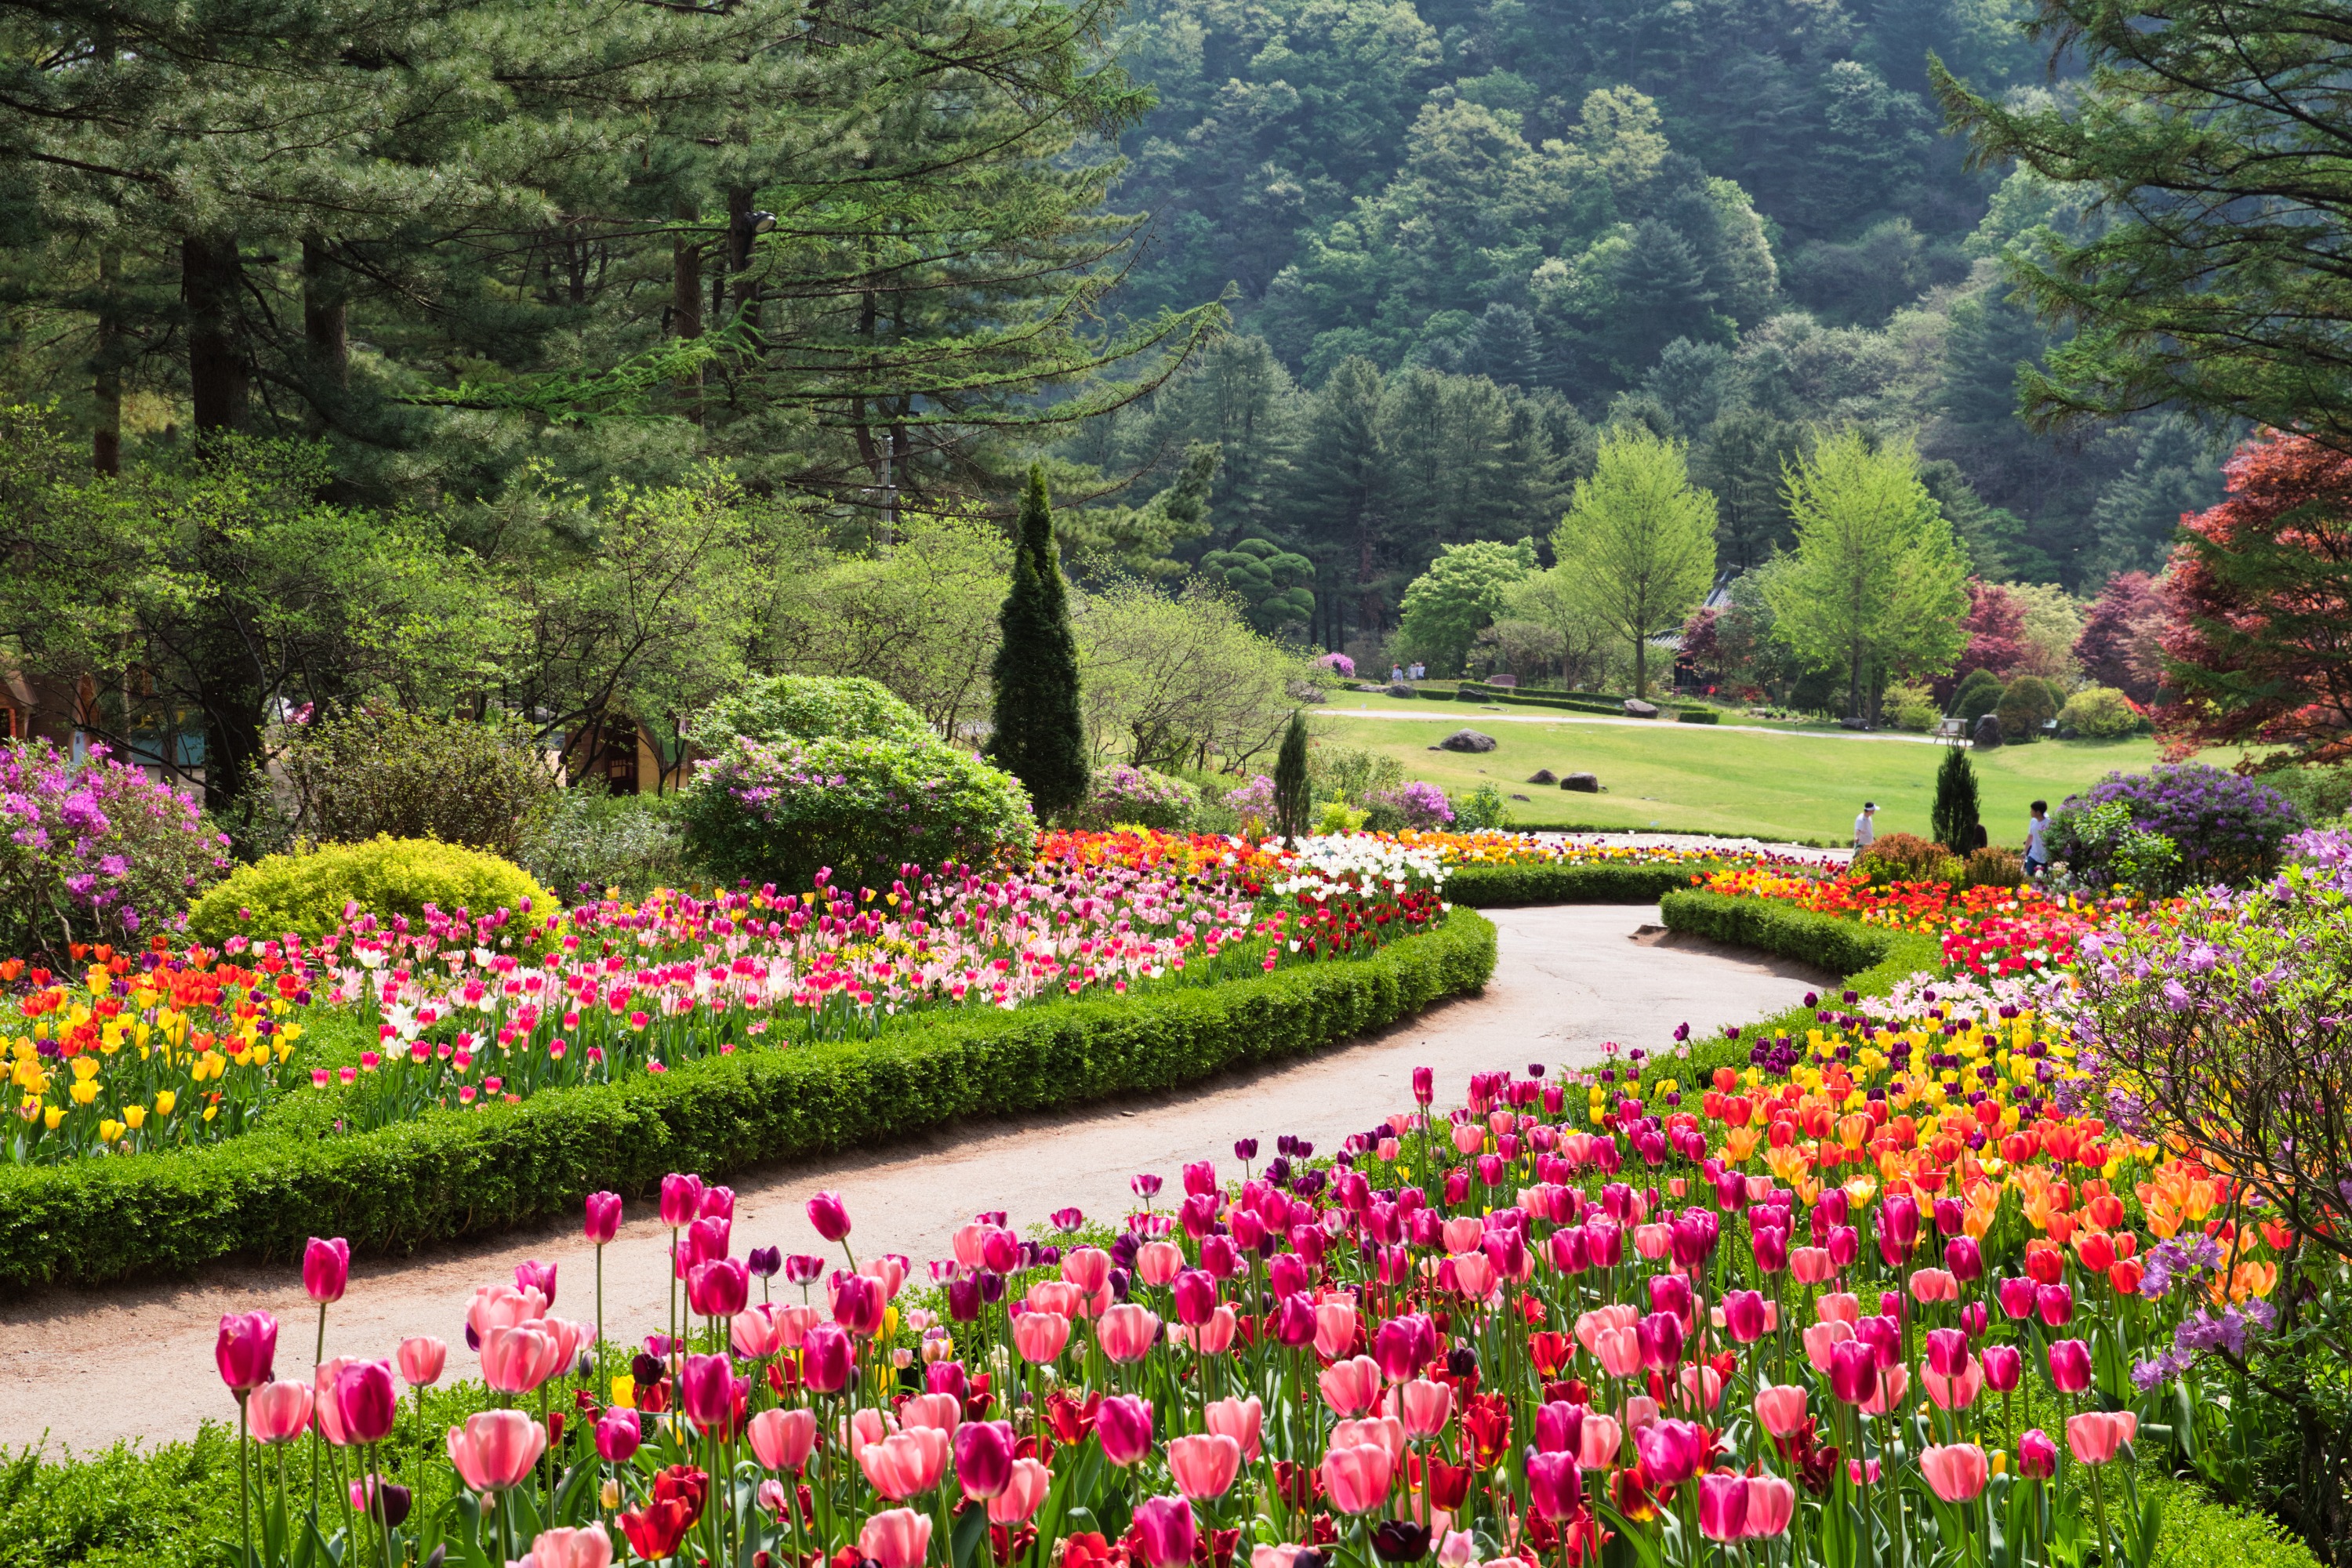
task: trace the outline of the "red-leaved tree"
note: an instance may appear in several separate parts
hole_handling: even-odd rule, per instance
[[[1982,668],[2007,680],[2025,656],[2023,605],[2002,585],[1970,578],[1967,584],[1971,607],[1963,626],[1969,637],[1952,670],[1930,685],[1939,701],[1948,702],[1960,682],[1972,671]]]
[[[2160,638],[2171,615],[2161,585],[2146,572],[2128,572],[2112,575],[2086,615],[2084,626],[2073,647],[2074,655],[2092,682],[2119,689],[2143,708],[2158,700],[2163,677]]]
[[[2174,755],[2215,744],[2263,744],[2281,748],[2280,762],[2352,759],[2352,458],[2300,436],[2267,432],[2241,447],[2224,468],[2226,497],[2218,506],[2183,519],[2184,538],[2174,548],[2164,591],[2173,615],[2161,638],[2169,684],[2180,699],[2158,712],[2159,736]]]

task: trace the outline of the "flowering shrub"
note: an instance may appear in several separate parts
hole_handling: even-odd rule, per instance
[[[2201,764],[2159,765],[2142,774],[2114,773],[2086,793],[2068,798],[2053,816],[2050,841],[2054,858],[2065,861],[2077,878],[2096,888],[2121,881],[2116,859],[2137,842],[2116,831],[2100,832],[2102,821],[2088,815],[2101,805],[2118,805],[2127,812],[2131,829],[2170,838],[2179,856],[2177,873],[2167,872],[2168,886],[2147,887],[2147,892],[2170,891],[2171,886],[2242,885],[2276,870],[2286,838],[2304,825],[2298,809],[2279,792],[2252,779]]]
[[[841,739],[761,741],[744,737],[702,765],[680,801],[688,848],[721,882],[771,883],[793,892],[814,886],[818,870],[830,867],[843,881],[888,884],[902,865],[988,864],[1029,847],[1036,830],[1025,793],[1016,779],[970,754],[935,741]]]
[[[1954,883],[1962,878],[1962,862],[1941,845],[1917,836],[1900,832],[1883,835],[1853,858],[1853,869],[1865,875],[1873,884],[1881,886],[1902,883]]]
[[[95,748],[80,766],[46,741],[0,743],[0,953],[62,961],[76,943],[130,943],[145,930],[176,930],[188,902],[227,867],[227,837],[207,828],[194,794],[148,780],[141,769],[111,762],[104,747]]]
[[[1351,658],[1344,653],[1329,652],[1318,657],[1311,662],[1314,666],[1328,669],[1341,679],[1353,679],[1356,674],[1356,666]]]
[[[612,889],[627,898],[643,898],[661,887],[674,887],[691,880],[675,795],[609,795],[590,784],[561,791],[536,813],[526,833],[519,861],[545,885],[568,898],[594,899]]]
[[[16,1163],[50,1163],[98,1152],[130,1152],[210,1142],[243,1131],[270,1098],[303,1027],[285,1015],[312,1000],[299,952],[265,944],[249,968],[198,946],[175,952],[158,936],[137,953],[76,943],[71,957],[89,966],[76,979],[16,960],[0,962],[0,1007],[21,1033],[5,1045],[6,1083],[16,1091],[14,1120],[0,1123],[0,1149]]]
[[[1181,832],[1191,826],[1200,805],[1200,796],[1190,784],[1151,769],[1121,763],[1094,772],[1087,798],[1078,813],[1084,823],[1099,828],[1129,824],[1169,832]]]
[[[1365,804],[1370,809],[1372,825],[1391,830],[1429,831],[1446,826],[1454,821],[1454,808],[1440,786],[1415,779],[1391,790],[1375,792],[1367,795]]]
[[[320,846],[301,853],[270,857],[237,869],[209,889],[189,912],[188,926],[201,939],[218,945],[233,938],[272,939],[293,932],[311,942],[331,938],[340,927],[363,910],[383,921],[424,920],[429,911],[509,910],[543,919],[557,907],[551,896],[522,868],[491,855],[436,841],[380,837],[361,844]]]

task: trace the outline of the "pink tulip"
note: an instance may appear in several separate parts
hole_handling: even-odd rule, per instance
[[[1612,1377],[1627,1377],[1641,1372],[1644,1364],[1641,1337],[1637,1328],[1604,1329],[1597,1337],[1596,1354],[1605,1373]]]
[[[301,1270],[304,1290],[312,1301],[324,1305],[339,1301],[346,1290],[350,1264],[350,1247],[346,1239],[340,1237],[325,1240],[311,1237],[306,1247]]]
[[[623,1201],[618,1194],[606,1190],[587,1194],[583,1207],[583,1235],[591,1244],[600,1247],[610,1244],[614,1238],[623,1217]]]
[[[1073,1319],[1081,1315],[1087,1301],[1085,1293],[1067,1281],[1055,1279],[1034,1281],[1024,1297],[1024,1303],[1033,1311],[1048,1312]]]
[[[953,1434],[962,1423],[962,1401],[955,1394],[941,1390],[908,1397],[898,1406],[898,1416],[901,1428],[931,1427]]]
[[[315,1365],[313,1376],[312,1420],[316,1430],[330,1444],[338,1447],[347,1446],[350,1440],[342,1423],[341,1408],[334,1392],[344,1368],[357,1363],[355,1358],[331,1357]]]
[[[1574,1456],[1560,1452],[1544,1453],[1530,1448],[1525,1456],[1525,1469],[1530,1504],[1537,1514],[1549,1521],[1558,1521],[1572,1517],[1581,1506],[1581,1480]]]
[[[522,1410],[496,1409],[469,1415],[462,1427],[449,1427],[446,1443],[451,1461],[468,1488],[479,1493],[509,1490],[530,1477],[547,1445],[546,1428]]]
[[[563,1367],[565,1360],[560,1340],[541,1323],[495,1328],[482,1337],[480,1355],[484,1383],[494,1391],[509,1394],[533,1392]]]
[[[1238,1319],[1232,1306],[1221,1304],[1198,1326],[1179,1325],[1171,1331],[1172,1339],[1202,1354],[1221,1354],[1229,1348],[1238,1327]]]
[[[1793,1516],[1796,1498],[1794,1486],[1786,1479],[1766,1474],[1747,1478],[1745,1536],[1751,1539],[1777,1538],[1785,1533]]]
[[[1960,1283],[1952,1272],[1940,1268],[1920,1268],[1909,1275],[1908,1287],[1914,1300],[1923,1304],[1958,1300]]]
[[[1174,1437],[1168,1444],[1170,1470],[1180,1491],[1190,1500],[1212,1500],[1223,1496],[1231,1489],[1242,1460],[1241,1446],[1234,1437],[1212,1433]]]
[[[1367,1355],[1336,1363],[1319,1374],[1318,1386],[1327,1404],[1340,1416],[1354,1416],[1370,1408],[1381,1390],[1381,1380],[1378,1365]]]
[[[1157,1288],[1167,1286],[1183,1267],[1183,1253],[1173,1244],[1163,1240],[1149,1242],[1137,1249],[1136,1272],[1146,1284]]]
[[[1677,1378],[1685,1407],[1712,1410],[1719,1404],[1723,1390],[1723,1378],[1713,1367],[1702,1364],[1691,1364],[1681,1367]]]
[[[1858,1321],[1861,1314],[1859,1298],[1852,1292],[1826,1292],[1816,1299],[1817,1321],[1822,1322],[1841,1321],[1851,1326]]]
[[[1256,1394],[1244,1398],[1228,1398],[1209,1404],[1204,1410],[1204,1424],[1209,1433],[1234,1438],[1244,1462],[1255,1463],[1260,1457],[1264,1415],[1262,1402]]]
[[[1111,1266],[1110,1255],[1099,1248],[1086,1247],[1074,1249],[1063,1258],[1060,1267],[1064,1279],[1078,1288],[1083,1294],[1092,1297],[1106,1288]]]
[[[1160,1320],[1149,1310],[1134,1302],[1118,1302],[1103,1313],[1097,1325],[1097,1340],[1106,1356],[1115,1363],[1130,1364],[1143,1360],[1152,1348],[1160,1331]]]
[[[986,1501],[991,1523],[1009,1527],[1022,1523],[1033,1516],[1049,1493],[1053,1475],[1045,1465],[1034,1458],[1020,1458],[1013,1460],[1004,1489]]]
[[[730,1324],[730,1342],[736,1356],[747,1359],[761,1359],[775,1354],[782,1347],[782,1330],[776,1309],[765,1303],[755,1303],[736,1313]]]
[[[251,1392],[247,1403],[247,1416],[253,1436],[266,1446],[284,1442],[299,1436],[310,1424],[313,1396],[310,1385],[300,1381],[270,1382]]]
[[[920,1568],[926,1559],[931,1533],[931,1521],[927,1515],[909,1509],[896,1509],[874,1514],[867,1520],[858,1537],[858,1555],[874,1560],[878,1568]]]
[[[1410,1436],[1422,1439],[1434,1437],[1445,1427],[1451,1413],[1451,1385],[1421,1378],[1400,1384],[1394,1392],[1393,1406]]]
[[[1059,1356],[1069,1340],[1071,1320],[1058,1313],[1031,1310],[1012,1319],[1013,1336],[1017,1352],[1027,1363],[1037,1363],[1051,1362]]]
[[[1184,1326],[1196,1326],[1205,1322],[1219,1303],[1219,1285],[1215,1277],[1204,1269],[1182,1269],[1175,1277],[1171,1287],[1178,1322]]]
[[[683,1228],[698,1216],[703,1184],[699,1175],[674,1173],[664,1176],[660,1188],[659,1213],[663,1225],[674,1230]]]
[[[636,1452],[642,1442],[642,1429],[637,1412],[633,1409],[616,1406],[608,1408],[597,1423],[593,1431],[594,1447],[600,1458],[609,1463],[626,1463]]]
[[[2077,1460],[2086,1465],[2098,1466],[2110,1462],[2122,1447],[2135,1440],[2137,1418],[2134,1413],[2126,1412],[2086,1412],[2068,1417],[2065,1428],[2067,1446]]]
[[[1940,1408],[1948,1410],[1966,1409],[1972,1405],[1983,1387],[1985,1373],[1981,1363],[1971,1361],[1960,1373],[1954,1375],[1939,1373],[1931,1368],[1923,1369],[1920,1375],[1923,1388],[1930,1399]]]
[[[846,1331],[863,1338],[879,1331],[887,1309],[888,1293],[882,1279],[866,1274],[838,1275],[833,1282],[830,1305],[835,1321]]]
[[[1354,1303],[1344,1300],[1326,1300],[1316,1306],[1317,1329],[1314,1342],[1318,1352],[1328,1360],[1337,1360],[1347,1354],[1353,1345],[1357,1335],[1358,1317]]]
[[[1748,1493],[1747,1477],[1715,1471],[1698,1478],[1698,1517],[1701,1532],[1708,1540],[1722,1542],[1741,1539],[1746,1532]]]
[[[900,1431],[861,1448],[857,1460],[870,1485],[886,1498],[900,1502],[931,1490],[944,1479],[952,1442],[948,1433],[935,1428],[916,1428]]]
[[[1990,1473],[1987,1452],[1976,1444],[1962,1443],[1947,1446],[1928,1446],[1921,1450],[1918,1461],[1920,1470],[1935,1495],[1947,1503],[1970,1502],[1984,1490]]]
[[[215,1348],[216,1367],[225,1384],[234,1393],[246,1394],[270,1382],[278,1328],[278,1321],[269,1313],[258,1311],[244,1314],[227,1314],[221,1317]]]
[[[1725,1295],[1720,1310],[1722,1324],[1729,1337],[1738,1343],[1748,1344],[1759,1340],[1767,1330],[1768,1309],[1769,1305],[1759,1292],[1753,1290],[1737,1290]]]
[[[1760,1423],[1770,1436],[1776,1438],[1790,1436],[1803,1426],[1807,1415],[1808,1396],[1806,1389],[1793,1385],[1773,1385],[1759,1390],[1755,1398],[1755,1407]]]
[[[812,1225],[825,1241],[837,1243],[842,1241],[851,1233],[852,1225],[844,1202],[837,1193],[820,1192],[807,1201],[806,1212]],[[928,1521],[924,1531],[928,1536]]]
[[[796,1303],[773,1309],[773,1316],[778,1331],[779,1348],[784,1350],[800,1350],[805,1342],[809,1330],[823,1320],[814,1305]]]
[[[1801,1337],[1808,1361],[1817,1372],[1827,1373],[1831,1370],[1837,1347],[1854,1339],[1853,1330],[1849,1323],[1833,1320],[1806,1327]]]
[[[518,1289],[538,1290],[551,1307],[556,1300],[559,1265],[532,1259],[517,1265],[514,1274]]]
[[[747,1264],[741,1259],[724,1257],[696,1264],[687,1275],[687,1292],[689,1308],[695,1314],[708,1318],[730,1318],[743,1310],[748,1301],[750,1277]]]
[[[493,1329],[536,1322],[545,1316],[547,1301],[537,1290],[523,1291],[504,1283],[478,1287],[467,1309],[467,1321],[478,1340],[485,1340]]]
[[[1625,1429],[1638,1436],[1641,1432],[1660,1420],[1662,1413],[1658,1401],[1646,1394],[1629,1395],[1621,1409],[1622,1421]]]
[[[1150,1568],[1182,1568],[1192,1562],[1199,1540],[1196,1522],[1190,1502],[1181,1498],[1158,1497],[1138,1503],[1133,1511],[1133,1534],[1140,1545],[1143,1561]]]
[[[746,1434],[756,1459],[766,1470],[798,1472],[804,1468],[816,1438],[816,1421],[814,1412],[806,1408],[764,1410],[751,1418]]]
[[[1987,1386],[2004,1394],[2011,1392],[2018,1386],[2022,1375],[2022,1355],[2018,1347],[2011,1345],[1989,1345],[1978,1352],[1976,1358],[1984,1370]]]
[[[1363,1444],[1347,1447],[1334,1447],[1325,1455],[1321,1468],[1326,1492],[1332,1507],[1345,1514],[1364,1514],[1377,1509],[1385,1499],[1392,1478],[1393,1461],[1387,1447],[1377,1444]]]
[[[1615,1467],[1622,1454],[1624,1428],[1615,1417],[1589,1412],[1580,1424],[1579,1435],[1579,1467],[1583,1469],[1601,1470]]]
[[[1836,1269],[1830,1252],[1825,1247],[1801,1247],[1791,1249],[1789,1256],[1790,1274],[1799,1282],[1810,1286],[1826,1283],[1835,1277]]]
[[[2057,1460],[2057,1449],[2045,1432],[2039,1428],[2032,1428],[2020,1436],[2017,1447],[2018,1471],[2021,1478],[2045,1479],[2054,1476]]]
[[[1466,1299],[1475,1301],[1484,1300],[1494,1289],[1498,1274],[1484,1252],[1472,1252],[1449,1259],[1456,1287]]]
[[[335,1381],[333,1393],[341,1427],[352,1444],[365,1445],[380,1442],[391,1432],[399,1404],[389,1362],[371,1361],[348,1363]]]
[[[1900,1406],[1908,1386],[1909,1373],[1906,1366],[1899,1364],[1876,1369],[1876,1385],[1870,1396],[1860,1402],[1859,1407],[1864,1414],[1875,1415],[1888,1414]]]
[[[395,1360],[403,1381],[416,1388],[429,1387],[436,1384],[444,1373],[448,1347],[444,1341],[433,1336],[418,1336],[403,1340],[397,1347]]]
[[[529,1552],[516,1568],[610,1568],[614,1556],[613,1543],[600,1521],[577,1529],[560,1528],[544,1531],[534,1537]]]
[[[1392,1417],[1377,1416],[1335,1422],[1328,1447],[1342,1447],[1374,1445],[1383,1447],[1389,1454],[1392,1467],[1402,1467],[1406,1455],[1409,1441],[1401,1422]]]
[[[1135,1464],[1150,1451],[1153,1434],[1153,1414],[1150,1403],[1136,1395],[1114,1395],[1105,1399],[1097,1413],[1096,1433],[1108,1461],[1122,1468]]]

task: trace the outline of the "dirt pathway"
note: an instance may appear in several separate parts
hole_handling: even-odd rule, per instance
[[[1235,1137],[1258,1136],[1269,1156],[1277,1133],[1296,1133],[1328,1150],[1409,1103],[1412,1068],[1435,1068],[1442,1098],[1458,1096],[1470,1071],[1594,1061],[1606,1040],[1656,1048],[1679,1021],[1705,1028],[1790,1005],[1825,977],[1793,965],[1677,941],[1628,940],[1657,913],[1648,906],[1584,906],[1496,910],[1500,961],[1488,990],[1354,1044],[1289,1066],[1209,1081],[1181,1094],[1113,1101],[1069,1114],[959,1124],[892,1148],[738,1173],[734,1246],[822,1251],[803,1205],[820,1187],[845,1194],[860,1257],[896,1250],[920,1261],[947,1254],[950,1232],[982,1208],[1003,1208],[1024,1232],[1064,1205],[1108,1217],[1126,1213],[1130,1174],[1155,1171],[1175,1189],[1182,1161],[1213,1156],[1225,1169]],[[0,1447],[41,1441],[86,1452],[126,1436],[185,1437],[204,1417],[232,1417],[209,1353],[221,1313],[265,1307],[281,1319],[278,1375],[307,1376],[317,1319],[292,1267],[219,1267],[186,1281],[42,1292],[0,1304]],[[462,1308],[475,1285],[509,1278],[515,1262],[534,1258],[560,1263],[559,1312],[581,1320],[593,1316],[593,1254],[569,1223],[355,1266],[347,1296],[328,1317],[329,1353],[387,1356],[402,1336],[433,1333],[451,1342],[450,1376],[474,1373],[463,1342]],[[606,1331],[618,1342],[661,1327],[667,1287],[663,1232],[642,1199],[605,1259]]]

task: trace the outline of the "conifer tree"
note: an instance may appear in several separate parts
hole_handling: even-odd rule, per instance
[[[1979,785],[1964,743],[1948,746],[1937,775],[1931,821],[1934,838],[1954,854],[1965,858],[1972,852],[1979,819]]]
[[[995,696],[992,759],[1023,781],[1041,818],[1055,817],[1076,805],[1085,795],[1089,777],[1080,710],[1077,658],[1043,468],[1033,464],[1020,518],[1012,583],[999,617],[1003,638],[992,667]]]
[[[1284,837],[1294,839],[1305,834],[1312,802],[1307,770],[1307,730],[1302,714],[1294,712],[1279,751],[1273,780],[1273,805],[1277,830]]]

